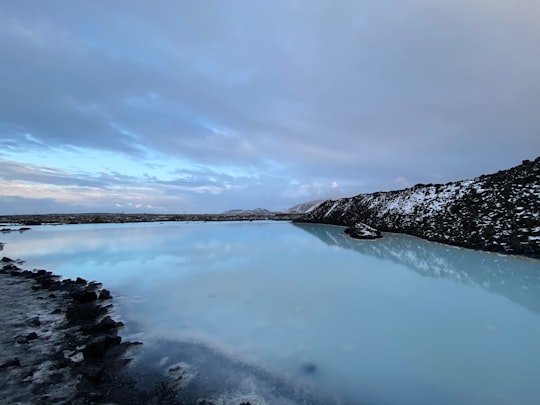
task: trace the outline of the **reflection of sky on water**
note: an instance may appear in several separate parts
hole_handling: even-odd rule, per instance
[[[141,339],[149,343],[167,339],[199,341],[250,362],[289,376],[305,379],[345,397],[395,402],[402,399],[418,402],[460,402],[525,403],[540,395],[536,377],[540,372],[540,292],[540,262],[452,248],[401,235],[390,235],[379,241],[359,241],[341,237],[341,228],[316,225],[295,226],[285,223],[169,223],[93,226],[37,227],[24,235],[10,234],[4,237],[6,255],[28,260],[26,268],[46,268],[67,277],[81,276],[102,281],[117,295],[117,311],[128,324],[127,333],[142,332]],[[301,374],[302,364],[317,364],[317,372],[308,376]]]

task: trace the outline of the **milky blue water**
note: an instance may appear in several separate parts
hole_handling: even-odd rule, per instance
[[[204,396],[232,404],[240,398],[267,404],[326,403],[359,404],[443,403],[540,404],[540,261],[455,248],[404,235],[387,234],[379,241],[358,241],[343,236],[341,227],[277,222],[220,222],[216,223],[187,223],[41,226],[24,233],[0,234],[0,242],[5,242],[3,255],[26,260],[24,268],[44,268],[66,277],[81,277],[102,282],[114,294],[115,316],[127,323],[123,334],[127,339],[144,341],[144,347],[134,354],[134,367],[152,367],[166,374],[168,367],[181,361],[194,376],[184,388],[185,395]]]

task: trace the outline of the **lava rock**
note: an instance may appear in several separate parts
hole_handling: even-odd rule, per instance
[[[74,301],[81,303],[89,303],[97,300],[97,296],[96,292],[83,290],[84,291],[75,291],[71,292],[71,296]]]
[[[0,365],[0,369],[3,369],[11,367],[21,367],[19,358],[15,357],[16,358],[9,359]]]
[[[359,222],[345,229],[345,233],[353,238],[358,239],[375,239],[382,238],[381,232],[376,229],[365,224],[360,222]]]
[[[77,277],[75,281],[75,284],[82,285],[86,285],[87,283],[88,282],[84,279],[83,278]]]
[[[103,335],[91,340],[82,351],[86,361],[94,361],[102,359],[109,348],[119,345],[121,342],[121,337],[119,336]]]
[[[103,300],[112,299],[112,297],[109,290],[105,289],[103,289],[99,294],[98,300]]]
[[[36,332],[32,332],[30,333],[26,336],[26,340],[29,341],[35,340],[39,337],[38,336]]]

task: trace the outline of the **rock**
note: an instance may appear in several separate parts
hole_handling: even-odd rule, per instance
[[[540,156],[533,161],[529,161],[512,168],[472,179],[442,184],[419,184],[405,189],[357,195],[353,197],[324,201],[314,209],[294,221],[298,222],[330,224],[344,226],[349,226],[360,222],[364,222],[386,232],[405,233],[433,241],[463,247],[503,253],[524,255],[534,258],[540,258],[540,245],[538,241],[540,222],[538,199],[538,191],[540,187]]]
[[[89,342],[83,350],[83,354],[86,361],[95,361],[103,358],[107,350],[112,347],[119,345],[121,342],[121,337],[119,336],[104,335],[93,339]]]
[[[15,357],[15,358],[10,359],[1,364],[0,365],[0,369],[2,369],[12,367],[18,367],[22,366],[20,364],[19,358]]]
[[[82,285],[86,285],[87,283],[88,282],[84,279],[83,278],[77,277],[75,281],[75,284]]]
[[[71,296],[74,301],[81,303],[87,303],[98,300],[97,299],[97,295],[95,292],[91,291],[87,291],[83,290],[84,291],[75,291],[71,292]]]
[[[101,300],[113,299],[112,298],[112,297],[109,291],[110,290],[104,289],[99,293],[99,295],[98,299]]]
[[[96,305],[93,303],[81,303],[69,306],[66,312],[66,317],[71,324],[78,323],[90,322],[94,322],[98,317],[106,314],[108,310],[106,308]]]
[[[112,319],[109,315],[107,315],[97,324],[89,328],[88,329],[88,330],[93,331],[107,331],[124,326],[125,325],[121,322],[117,322]]]
[[[32,332],[30,333],[26,336],[26,340],[29,341],[35,340],[39,337],[38,336],[36,332]]]
[[[41,325],[41,321],[40,321],[39,317],[35,317],[33,318],[29,321],[30,326],[31,325],[33,326],[37,326],[36,327]]]
[[[365,224],[360,222],[359,222],[345,229],[345,233],[353,238],[360,239],[375,239],[382,238],[381,232],[376,229]]]

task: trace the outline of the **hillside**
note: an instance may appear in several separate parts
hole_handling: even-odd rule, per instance
[[[384,232],[394,232],[411,234],[425,239],[463,247],[498,252],[540,257],[540,156],[533,161],[523,161],[521,165],[489,175],[484,175],[474,179],[442,184],[419,184],[403,190],[362,194],[353,197],[326,201],[296,221],[350,226],[360,222]]]
[[[314,200],[312,201],[307,202],[299,204],[298,204],[290,208],[286,211],[287,213],[302,214],[311,212],[313,210],[325,200]]]

